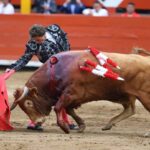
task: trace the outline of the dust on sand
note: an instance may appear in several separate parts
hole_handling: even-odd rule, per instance
[[[109,120],[109,119],[122,111],[122,106],[110,102],[102,101],[100,102],[94,102],[86,104],[80,107],[76,112],[84,119],[87,126],[84,133],[77,133],[76,131],[72,131],[68,134],[63,133],[60,128],[56,124],[56,117],[54,112],[51,113],[44,125],[44,131],[42,132],[30,131],[25,128],[29,120],[27,116],[23,113],[21,109],[18,107],[12,112],[11,117],[11,123],[15,129],[10,132],[0,132],[0,150],[135,150],[133,149],[140,150],[150,150],[150,138],[143,138],[144,133],[150,129],[150,114],[143,107],[140,103],[135,104],[137,109],[136,114],[128,119],[123,121],[119,123],[115,126],[109,131],[102,131],[101,129]],[[14,102],[13,101],[13,92],[16,87],[22,87],[27,80],[31,75],[34,71],[22,71],[15,74],[7,81],[7,85],[10,103]]]

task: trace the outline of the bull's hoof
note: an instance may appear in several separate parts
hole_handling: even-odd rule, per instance
[[[107,125],[101,129],[104,130],[102,131],[109,130],[112,128],[112,125],[108,125],[110,124]]]
[[[66,133],[69,134],[70,132],[68,124],[64,123],[60,123],[62,124],[58,124],[61,129]]]
[[[78,130],[79,128],[77,125],[73,124],[69,124],[69,129],[72,130]]]
[[[83,133],[86,127],[85,124],[81,124],[83,125],[79,125],[78,133],[79,131],[79,133]]]
[[[150,131],[146,133],[144,135],[145,138],[150,138]]]

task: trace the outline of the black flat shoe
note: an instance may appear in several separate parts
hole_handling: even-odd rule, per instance
[[[69,124],[69,129],[72,130],[78,130],[79,129],[77,125],[73,124]]]
[[[28,125],[27,128],[28,129],[30,130],[43,131],[43,127],[38,125],[32,126]]]

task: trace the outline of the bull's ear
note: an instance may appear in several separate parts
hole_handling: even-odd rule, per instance
[[[34,87],[30,89],[30,94],[31,96],[36,94],[37,96],[38,91],[36,87]]]
[[[14,98],[17,99],[22,95],[23,90],[21,88],[17,88],[13,94]]]

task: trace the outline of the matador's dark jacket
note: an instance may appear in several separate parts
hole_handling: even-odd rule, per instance
[[[35,55],[38,57],[39,61],[43,63],[47,61],[49,57],[51,57],[53,55],[62,51],[66,51],[70,50],[70,45],[68,41],[66,33],[58,26],[58,25],[54,24],[53,25],[46,27],[46,39],[42,44],[38,44],[34,41],[30,40],[26,45],[26,49],[24,55],[21,56],[19,60],[18,60],[8,68],[13,69],[16,71],[20,70],[22,68],[30,61],[34,54]]]

